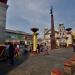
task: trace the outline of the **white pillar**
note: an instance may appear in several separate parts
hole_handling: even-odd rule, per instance
[[[73,35],[69,34],[66,36],[68,37],[67,42],[67,47],[69,47],[69,45],[72,45],[72,36]]]

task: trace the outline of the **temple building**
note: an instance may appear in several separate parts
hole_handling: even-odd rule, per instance
[[[6,29],[5,33],[6,35],[6,37],[5,42],[9,42],[18,43],[23,43],[27,45],[33,44],[32,43],[32,36],[33,38],[32,34],[21,31],[12,30]]]
[[[55,29],[55,36],[56,44],[56,48],[61,47],[71,47],[73,42],[73,40],[75,37],[74,32],[73,35],[74,37],[72,39],[72,28],[66,28],[65,30],[64,24],[59,24],[57,32]],[[47,28],[45,28],[44,31],[44,41],[42,42],[48,43],[46,44],[50,47],[51,46],[50,42],[51,42],[50,36],[51,34],[51,30]]]
[[[51,36],[51,30],[46,28],[44,30],[44,38],[43,42],[46,43],[49,48],[51,47],[51,39],[50,34]],[[56,44],[56,48],[59,47],[59,38],[58,40],[59,36],[59,32],[57,31],[55,31],[55,38]]]

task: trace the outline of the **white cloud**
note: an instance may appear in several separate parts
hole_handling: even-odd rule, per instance
[[[29,31],[32,26],[35,26],[39,28],[41,33],[41,30],[42,32],[45,26],[50,27],[50,17],[49,10],[51,5],[53,5],[55,9],[54,10],[55,10],[57,5],[60,4],[61,6],[61,1],[59,0],[8,0],[8,4],[9,6],[7,14],[7,28],[12,28],[10,29],[14,28],[15,30],[15,25],[16,25],[20,26],[18,27],[19,29],[17,30],[27,31],[28,30]],[[60,14],[60,12],[54,11],[54,15],[56,15],[53,17],[57,17],[55,19],[55,23],[59,24],[58,23],[58,21],[61,21],[62,20],[59,15]],[[58,15],[57,13],[58,13],[59,13]],[[58,18],[59,16],[59,20]],[[25,26],[25,30],[24,28]]]
[[[47,2],[49,2],[49,0],[18,0],[18,2],[16,0],[10,1],[10,0],[8,1],[8,5],[9,5],[8,14],[7,18],[8,18],[7,21],[9,21],[8,19],[9,19],[10,16],[10,20],[14,16],[14,19],[15,17],[23,18],[23,19],[27,19],[31,24],[34,24],[37,25],[38,24],[40,25],[40,24],[46,24],[47,22],[46,19],[49,21],[48,18],[49,18],[49,9],[48,9],[49,7],[48,6],[49,6]],[[48,7],[48,8],[47,7]],[[12,15],[11,14],[12,14]],[[47,18],[48,17],[48,18]]]

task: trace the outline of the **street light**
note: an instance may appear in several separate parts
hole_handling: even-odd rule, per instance
[[[33,33],[33,48],[32,53],[35,54],[37,53],[37,37],[38,33],[36,32],[40,29],[36,28],[31,28],[31,30]]]

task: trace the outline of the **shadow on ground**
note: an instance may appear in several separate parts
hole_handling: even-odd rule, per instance
[[[19,57],[15,58],[15,59],[14,65],[12,65],[8,62],[10,61],[3,60],[5,61],[0,61],[0,75],[7,75],[9,72],[17,67],[27,60],[29,56],[29,53],[28,52],[23,55]]]

